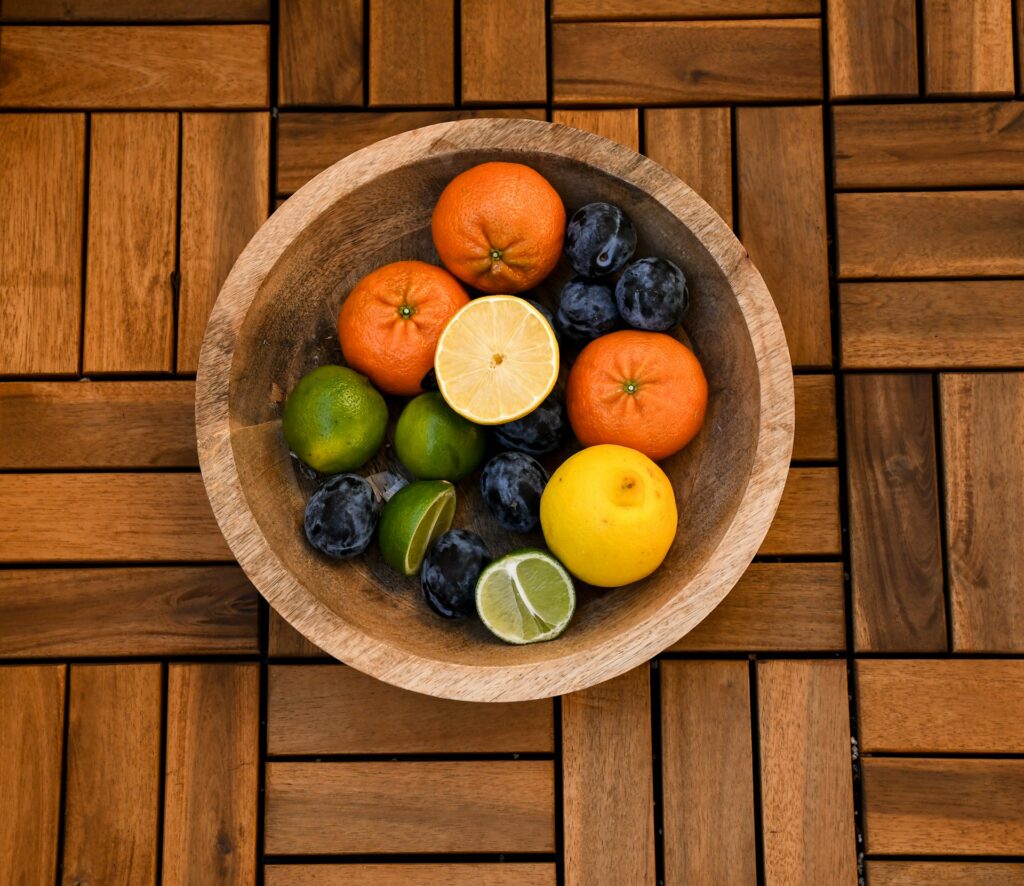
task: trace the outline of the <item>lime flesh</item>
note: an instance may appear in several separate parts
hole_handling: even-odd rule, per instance
[[[379,531],[379,543],[382,557],[389,566],[404,575],[415,575],[420,569],[424,556],[436,539],[450,528],[454,517],[456,502],[455,489],[451,483],[441,480],[413,482],[402,488],[386,503],[381,516]]]
[[[512,644],[526,644],[552,639],[560,635],[569,623],[575,610],[575,591],[570,575],[555,558],[546,552],[534,549],[523,549],[509,554],[493,562],[481,574],[476,585],[476,602],[478,614],[486,627],[499,638]]]

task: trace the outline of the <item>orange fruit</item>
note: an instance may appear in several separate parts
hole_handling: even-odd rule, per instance
[[[368,377],[379,390],[394,395],[411,396],[422,392],[421,381],[433,365],[435,348],[441,332],[452,316],[470,301],[460,284],[444,269],[418,261],[399,261],[379,268],[360,280],[343,303],[338,318],[338,333],[344,358],[348,365]]]
[[[581,351],[569,375],[566,394],[569,419],[574,432],[582,445],[615,444],[638,450],[654,460],[664,459],[679,450],[694,438],[702,426],[707,408],[708,386],[699,361],[690,349],[676,339],[664,333],[624,330],[603,336],[590,343]]]
[[[449,271],[464,282],[486,293],[517,293],[533,287],[553,270],[561,254],[566,224],[565,210],[559,195],[544,177],[527,165],[504,162],[489,162],[473,167],[457,176],[446,186],[435,207],[431,224],[434,243],[442,262]]]

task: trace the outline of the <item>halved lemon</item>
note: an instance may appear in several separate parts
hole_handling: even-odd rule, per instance
[[[454,411],[473,422],[484,425],[502,424],[520,418],[536,409],[554,387],[559,371],[559,347],[553,330],[543,315],[526,300],[510,295],[492,295],[475,299],[456,313],[442,332],[435,351],[435,374],[440,393]]]

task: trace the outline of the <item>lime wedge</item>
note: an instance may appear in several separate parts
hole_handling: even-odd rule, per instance
[[[538,549],[523,549],[511,553],[489,564],[481,574],[476,585],[476,604],[478,613],[485,626],[500,639],[516,644],[534,643],[555,638],[562,633],[572,618],[575,607],[575,589],[570,575],[552,555]]]
[[[411,482],[392,496],[384,506],[379,523],[379,546],[384,561],[398,572],[410,576],[418,572],[427,551],[435,539],[450,528],[454,517],[456,501],[454,485],[445,480]]]

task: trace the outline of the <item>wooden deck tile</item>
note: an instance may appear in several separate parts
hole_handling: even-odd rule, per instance
[[[57,862],[66,669],[64,665],[0,666],[0,794],[3,798],[3,812],[0,816],[0,857],[3,861],[2,881],[11,884],[53,884]]]
[[[1020,554],[1024,547],[1024,513],[1019,505],[1024,498],[1024,422],[1024,373],[943,375],[940,381],[949,581],[951,598],[953,651],[1024,652],[1024,566]]]
[[[1011,0],[923,0],[924,32],[924,72],[926,93],[930,95],[1012,95],[1014,91],[1014,72]]]
[[[820,10],[820,0],[649,0],[641,5],[632,0],[552,0],[552,11],[551,16],[553,21],[652,20],[661,20],[677,18],[720,18],[768,15],[818,14]]]
[[[167,734],[165,777],[162,883],[168,886],[184,886],[210,880],[225,886],[248,886],[256,880],[257,812],[258,795],[260,674],[258,664],[173,664],[168,667]]]
[[[792,456],[794,461],[835,461],[838,457],[835,391],[835,378],[831,375],[796,375],[794,379],[795,407],[795,431]]]
[[[156,878],[160,748],[162,727],[161,664],[126,664],[122,665],[72,665],[70,672],[70,687],[63,871],[63,886],[85,883],[153,884]]]
[[[284,0],[280,4],[278,59],[278,103],[283,106],[316,105],[361,106],[364,101],[363,41],[364,37],[364,0]]]
[[[828,24],[831,96],[835,99],[876,96],[917,96],[919,87],[916,33],[917,28],[915,0],[831,0],[828,4]]]
[[[1000,862],[924,862],[868,860],[867,873],[871,886],[920,886],[925,883],[931,886],[1024,886],[1024,863]]]
[[[369,105],[377,106],[432,104],[452,105],[455,99],[454,74],[454,0],[405,0],[401,5],[385,0],[369,0]]]
[[[748,666],[745,661],[662,661],[660,667],[663,771],[665,872],[666,882],[680,883],[701,882],[752,886],[757,883]]]
[[[0,106],[34,108],[85,108],[262,107],[268,104],[268,28],[264,25],[116,26],[59,26],[37,27],[5,25],[0,28]]]
[[[265,886],[556,886],[556,869],[553,864],[533,863],[500,863],[433,863],[304,865],[268,865],[265,870]]]
[[[268,21],[270,17],[270,0],[203,0],[203,4],[197,4],[192,0],[148,0],[143,5],[136,0],[4,0],[0,15],[0,20],[15,21],[21,20],[67,22],[121,21],[166,22],[179,20],[221,22],[250,21]]]
[[[294,628],[274,609],[269,608],[268,643],[269,657],[274,658],[330,658],[329,654],[322,650],[306,638]]]
[[[639,111],[635,109],[609,109],[607,110],[555,110],[552,114],[552,122],[564,124],[579,129],[592,132],[620,143],[636,151],[640,151],[639,138]]]
[[[1019,814],[1024,805],[1024,760],[877,758],[866,757],[862,759],[863,803],[866,849],[869,854],[944,855],[1024,855],[1024,818]]]
[[[545,0],[520,0],[516,4],[494,3],[489,0],[462,0],[460,18],[461,23],[462,101],[469,104],[493,102],[524,102],[543,103],[546,99],[547,86],[546,23]]]
[[[855,648],[859,651],[945,651],[947,646],[932,385],[931,375],[846,375],[845,382],[847,475]]]
[[[75,373],[79,366],[85,138],[85,117],[80,114],[0,114],[0,221],[0,290],[3,294],[4,344],[0,351],[0,374]]]
[[[842,552],[838,492],[838,473],[835,468],[791,468],[777,513],[758,553],[762,555],[837,555]]]

